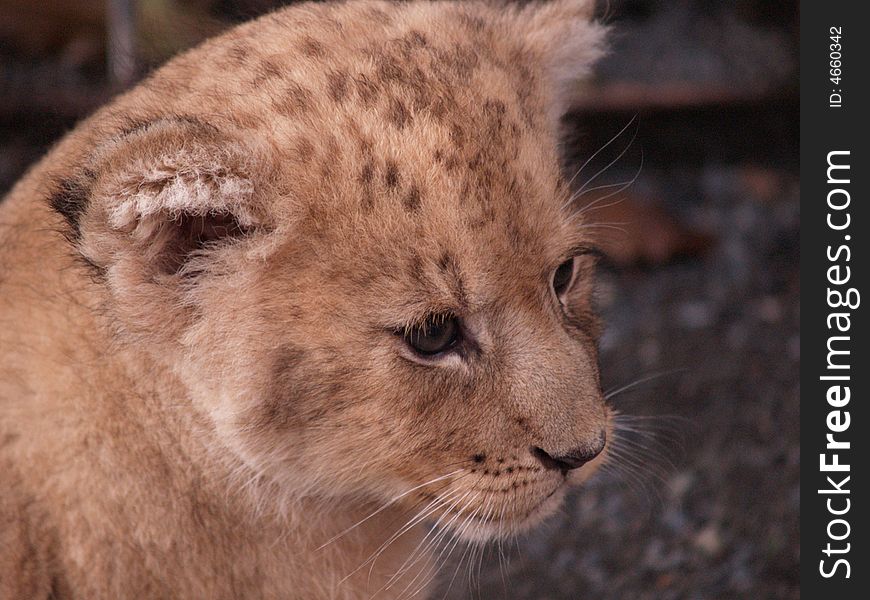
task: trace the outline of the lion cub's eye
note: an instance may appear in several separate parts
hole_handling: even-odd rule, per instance
[[[575,259],[571,258],[560,264],[554,272],[552,280],[552,286],[555,293],[559,298],[566,293],[570,288],[573,279],[574,271],[574,265]]]
[[[456,318],[448,316],[441,315],[430,317],[422,325],[403,332],[405,342],[421,355],[431,356],[451,349],[459,340],[460,330]]]

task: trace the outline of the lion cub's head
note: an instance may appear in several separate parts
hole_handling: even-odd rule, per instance
[[[105,311],[118,339],[153,355],[186,383],[195,409],[209,416],[222,445],[289,494],[337,497],[360,494],[427,506],[447,524],[469,523],[464,535],[479,538],[528,523],[556,506],[567,481],[583,479],[604,447],[608,422],[596,365],[596,324],[589,305],[593,258],[572,205],[557,153],[558,122],[587,67],[601,52],[603,29],[590,21],[590,1],[561,0],[512,10],[471,3],[363,3],[303,5],[283,10],[233,30],[176,59],[91,121],[87,156],[52,199],[70,224],[70,236],[106,291]]]

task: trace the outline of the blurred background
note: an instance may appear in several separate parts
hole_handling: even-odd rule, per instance
[[[599,5],[599,16],[614,27],[612,51],[584,90],[584,99],[568,118],[567,173],[573,177],[607,256],[597,295],[607,325],[601,344],[603,382],[615,407],[630,416],[620,459],[586,488],[572,495],[559,516],[520,540],[452,561],[437,597],[533,599],[662,599],[799,598],[799,335],[798,10],[796,0],[610,0]],[[287,3],[269,0],[0,0],[0,196],[58,138],[80,119],[173,54],[235,23]]]

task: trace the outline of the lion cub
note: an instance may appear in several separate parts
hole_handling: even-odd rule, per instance
[[[390,598],[424,594],[457,538],[476,543],[529,526],[556,509],[568,485],[586,478],[602,460],[610,418],[600,393],[589,279],[594,262],[559,168],[558,123],[589,66],[602,52],[604,28],[591,21],[591,0],[566,0],[508,8],[470,2],[362,2],[296,5],[245,24],[175,59],[76,128],[11,191],[0,212],[0,598]]]

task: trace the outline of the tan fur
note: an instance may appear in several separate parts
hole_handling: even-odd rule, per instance
[[[589,21],[590,1],[565,0],[513,10],[475,3],[364,2],[298,5],[239,27],[179,57],[79,126],[16,186],[0,210],[0,598],[395,598],[426,584],[436,563],[426,554],[383,590],[426,533],[417,523],[370,564],[364,561],[434,498],[449,499],[429,517],[468,540],[483,540],[531,525],[556,508],[568,484],[588,477],[602,457],[567,476],[542,467],[529,450],[537,445],[553,455],[597,443],[609,420],[598,385],[594,319],[589,304],[591,259],[580,256],[577,280],[562,307],[549,288],[553,270],[586,242],[584,230],[573,216],[557,153],[558,118],[570,104],[573,84],[601,52],[603,29]],[[424,361],[402,341],[402,330],[444,313],[459,316],[473,343],[464,352]],[[351,531],[332,538],[397,497],[401,497]]]

